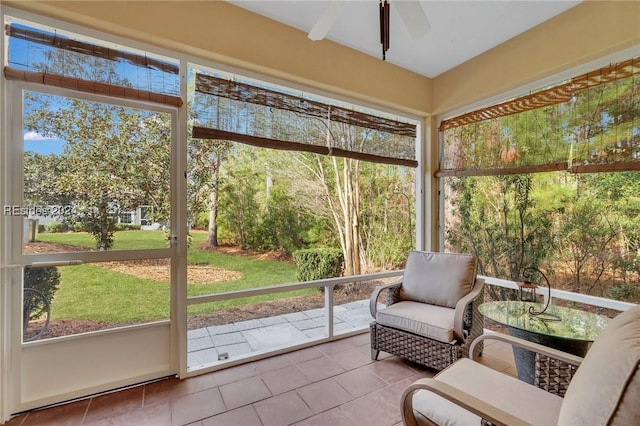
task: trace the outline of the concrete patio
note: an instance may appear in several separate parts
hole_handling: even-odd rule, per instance
[[[190,370],[224,361],[226,357],[231,359],[257,352],[272,350],[303,343],[325,336],[325,309],[320,308],[310,310],[214,326],[190,330],[188,334],[188,366]],[[334,335],[366,328],[372,319],[369,310],[369,300],[362,300],[334,306]]]

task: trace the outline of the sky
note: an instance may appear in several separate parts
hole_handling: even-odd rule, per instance
[[[41,154],[61,154],[66,143],[66,141],[56,138],[44,137],[33,131],[24,132],[24,150]]]

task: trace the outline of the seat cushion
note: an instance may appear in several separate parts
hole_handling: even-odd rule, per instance
[[[437,305],[451,308],[455,308],[457,302],[472,290],[476,276],[476,266],[477,262],[474,256],[467,254],[426,252],[414,250],[409,253],[404,272],[400,294],[401,299]]]
[[[394,328],[399,329],[446,343],[450,343],[454,341],[453,332],[455,311],[454,309],[412,301],[403,301],[391,305],[377,311],[376,320],[378,324]]]
[[[562,402],[562,398],[519,380],[514,377],[504,374],[464,357],[439,373],[435,378],[523,420],[531,425],[556,425]],[[480,417],[443,398],[428,391],[422,390],[415,392],[413,399],[414,414],[419,422],[422,416],[441,426],[462,425],[480,425]]]
[[[600,425],[640,425],[640,307],[635,307],[620,314],[610,322],[595,340],[570,383],[565,396],[565,400],[560,415],[560,424],[565,425],[581,424]]]

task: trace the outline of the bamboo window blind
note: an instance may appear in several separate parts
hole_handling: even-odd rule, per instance
[[[228,140],[267,148],[310,152],[388,164],[417,167],[418,163],[415,158],[416,125],[411,123],[329,103],[293,92],[260,85],[256,83],[200,73],[196,73],[194,109],[196,121],[192,134],[193,138]]]
[[[180,97],[179,65],[177,61],[100,42],[69,33],[63,33],[54,29],[46,29],[19,22],[10,22],[5,25],[5,32],[8,37],[8,63],[3,70],[6,79],[32,82],[91,93],[152,102],[176,106],[180,106],[184,103]]]
[[[480,176],[514,174],[561,170],[566,170],[577,173],[590,172],[640,170],[640,58],[632,58],[576,77],[549,88],[442,121],[439,129],[443,133],[444,148],[437,176]]]

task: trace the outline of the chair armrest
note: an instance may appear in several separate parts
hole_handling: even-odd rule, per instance
[[[467,305],[480,295],[484,285],[484,279],[480,278],[476,278],[475,284],[473,289],[465,296],[456,303],[455,311],[454,324],[454,338],[460,340],[464,340],[464,333],[463,329],[464,325],[464,316]]]
[[[402,279],[401,279],[391,283],[383,286],[379,286],[375,288],[370,298],[370,310],[371,314],[374,319],[376,318],[377,308],[377,300],[381,292],[388,289],[395,287],[399,287],[402,283]]]
[[[463,391],[448,384],[432,378],[424,378],[418,380],[405,389],[401,398],[401,407],[403,423],[407,426],[417,426],[417,422],[414,415],[413,408],[413,393],[419,390],[425,390],[433,393],[489,421],[495,425],[526,426],[530,424],[473,396]]]
[[[571,354],[546,346],[519,338],[501,333],[493,333],[491,334],[484,334],[475,339],[471,345],[469,351],[471,360],[476,361],[477,356],[475,348],[481,342],[485,340],[498,340],[535,352],[577,367],[581,364],[583,358],[575,355]]]

